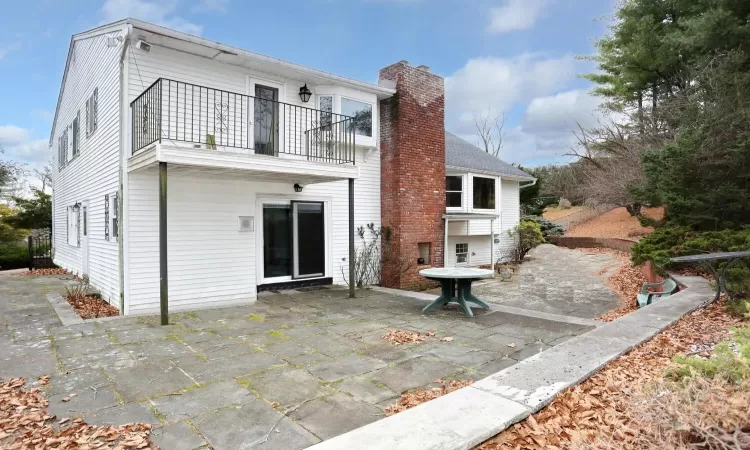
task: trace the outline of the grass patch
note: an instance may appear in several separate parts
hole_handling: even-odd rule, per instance
[[[250,313],[247,317],[251,320],[259,322],[265,322],[265,317],[255,314]]]

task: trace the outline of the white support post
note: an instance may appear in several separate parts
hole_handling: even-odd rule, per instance
[[[445,216],[444,242],[444,248],[443,255],[444,259],[443,263],[443,267],[447,267],[447,263],[448,241],[448,230],[449,218]]]
[[[491,241],[490,246],[490,268],[493,272],[493,276],[494,278],[495,266],[494,241],[494,219],[491,219],[490,222],[490,237]]]

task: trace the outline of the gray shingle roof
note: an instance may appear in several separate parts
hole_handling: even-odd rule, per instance
[[[512,165],[505,162],[491,155],[477,147],[455,135],[446,131],[445,140],[446,164],[447,166],[493,174],[510,176],[532,180],[534,177]]]

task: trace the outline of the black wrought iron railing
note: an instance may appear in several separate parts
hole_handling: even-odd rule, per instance
[[[132,125],[132,154],[157,141],[190,144],[195,148],[231,151],[272,156],[293,155],[305,159],[336,164],[355,163],[355,130],[358,126],[358,119],[348,116],[278,101],[276,92],[271,89],[262,92],[262,96],[251,96],[163,78],[159,78],[131,103]]]

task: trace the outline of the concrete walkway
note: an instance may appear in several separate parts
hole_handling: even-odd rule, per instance
[[[496,279],[486,283],[480,283],[472,290],[476,296],[489,303],[559,315],[592,319],[619,306],[619,297],[606,285],[606,279],[620,263],[610,254],[589,254],[548,244],[542,244],[531,251],[510,282],[502,282]]]
[[[351,449],[376,450],[408,449],[413,450],[441,450],[470,449],[547,405],[557,394],[589,377],[609,362],[648,339],[713,297],[713,291],[707,281],[698,277],[681,277],[679,281],[689,287],[675,295],[569,340],[555,347],[481,380],[465,388],[314,446],[314,450],[347,450]]]
[[[61,417],[81,416],[92,424],[152,423],[154,442],[168,450],[209,446],[215,449],[259,448],[297,449],[309,446],[383,419],[385,407],[395,402],[402,391],[431,385],[435,379],[482,379],[572,339],[594,327],[494,311],[475,310],[476,318],[469,319],[454,306],[423,316],[424,300],[371,290],[358,292],[359,298],[350,300],[345,289],[297,291],[263,295],[254,305],[171,315],[172,325],[159,327],[157,317],[126,317],[79,323],[67,316],[65,326],[55,311],[70,305],[47,300],[72,281],[67,277],[0,277],[0,378],[24,376],[30,385],[41,375],[51,375],[51,381],[45,388],[51,413]],[[416,344],[394,346],[380,338],[390,329],[436,332],[436,336]],[[438,341],[443,336],[455,337],[451,343]]]

